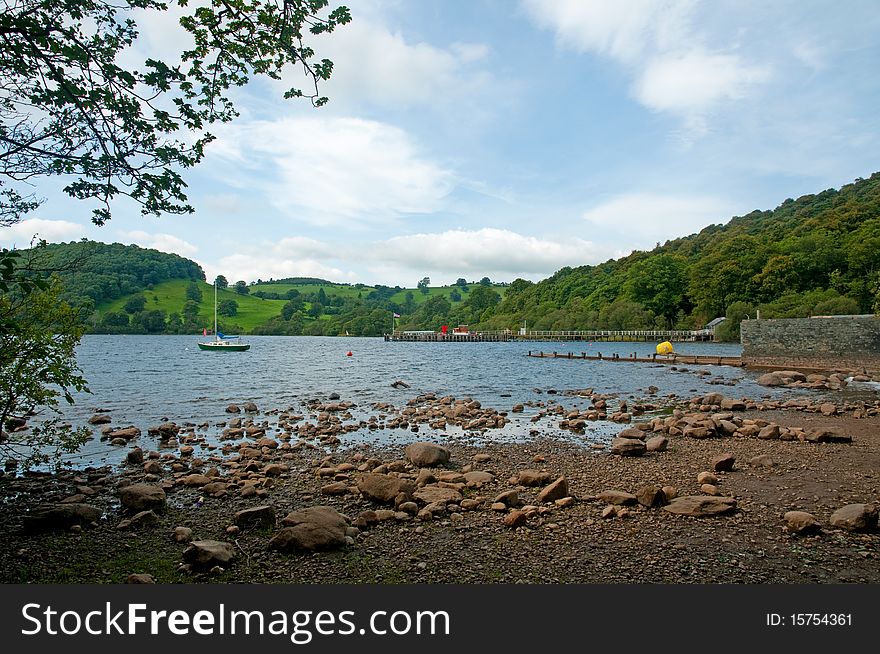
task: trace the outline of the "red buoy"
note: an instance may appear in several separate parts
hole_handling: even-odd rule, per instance
[[[353,353],[350,350],[347,354],[347,356],[351,357],[352,355],[353,357]]]

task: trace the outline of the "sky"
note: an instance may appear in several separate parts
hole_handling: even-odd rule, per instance
[[[27,247],[34,234],[53,243],[85,239],[138,245],[179,254],[200,263],[209,281],[221,273],[231,282],[306,276],[341,282],[413,287],[426,275],[432,286],[487,277],[496,282],[544,279],[562,267],[598,264],[754,211],[773,209],[785,200],[841,186],[880,169],[880,2],[853,0],[349,0],[353,22],[311,42],[317,53],[334,61],[334,76],[320,88],[331,102],[317,109],[304,100],[283,100],[283,90],[303,81],[294,70],[285,81],[254,80],[233,95],[241,115],[232,123],[211,129],[217,136],[199,167],[184,172],[194,215],[143,217],[131,202],[117,202],[112,220],[101,228],[90,224],[92,205],[65,197],[57,180],[35,180],[36,192],[48,200],[19,225],[0,229],[0,246]],[[128,58],[172,57],[186,42],[173,13],[136,13],[141,34]]]

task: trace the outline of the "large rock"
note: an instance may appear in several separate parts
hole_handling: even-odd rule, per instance
[[[552,479],[552,475],[549,472],[530,469],[520,470],[517,476],[517,483],[524,486],[537,486],[547,484]]]
[[[482,471],[473,471],[464,473],[465,482],[468,486],[477,487],[490,483],[495,479],[494,475],[488,472]]]
[[[701,496],[685,496],[672,499],[669,504],[662,508],[667,511],[676,514],[697,517],[711,516],[723,514],[731,512],[735,509],[737,504],[735,499],[731,497],[711,496]]]
[[[432,484],[430,484],[416,490],[413,494],[414,498],[426,504],[431,504],[438,503],[443,504],[460,501],[462,497],[460,493],[454,489]]]
[[[264,505],[238,511],[234,517],[234,524],[240,527],[248,527],[252,526],[263,527],[273,527],[275,523],[275,513],[274,508],[268,505]]]
[[[369,473],[363,475],[358,482],[357,486],[361,494],[372,500],[384,503],[391,503],[395,502],[396,498],[401,495],[412,496],[413,484],[409,481],[388,475]]]
[[[776,387],[786,385],[784,380],[778,373],[772,372],[770,373],[766,373],[762,375],[757,379],[757,384],[768,387]]]
[[[547,486],[538,493],[537,498],[537,502],[555,502],[553,501],[569,496],[567,478],[563,475]]]
[[[599,499],[607,504],[618,505],[633,505],[637,503],[637,497],[630,493],[618,490],[606,490],[601,492],[598,496]]]
[[[137,512],[148,510],[163,511],[166,505],[166,494],[164,490],[161,486],[155,484],[141,483],[137,483],[124,487],[119,490],[119,494],[120,500],[123,506],[132,511]]]
[[[821,528],[821,525],[815,517],[809,513],[802,511],[789,511],[784,514],[785,528],[787,532],[805,535],[818,532]]]
[[[140,437],[141,431],[137,426],[129,426],[111,431],[106,434],[106,438],[111,440],[117,438],[121,438],[128,441]]]
[[[450,459],[450,451],[445,447],[433,443],[425,442],[417,442],[406,446],[405,453],[408,459],[415,465],[421,467],[432,467],[442,465],[448,463]]]
[[[124,519],[115,527],[119,530],[136,529],[148,528],[157,525],[159,522],[159,518],[156,513],[151,510],[146,510],[138,513],[128,519]]]
[[[344,516],[331,507],[327,506],[315,506],[289,513],[280,523],[284,526],[272,538],[269,543],[270,548],[285,551],[316,551],[337,548],[346,544],[346,534],[347,522]]]
[[[24,518],[23,525],[26,529],[35,531],[57,529],[67,529],[75,525],[88,525],[99,521],[102,514],[101,510],[93,506],[82,503],[65,503],[61,504],[51,504],[39,505]]]
[[[832,526],[844,529],[850,531],[868,531],[877,527],[878,521],[878,510],[876,506],[870,504],[858,503],[847,505],[836,510],[831,516],[829,521]]]
[[[650,508],[664,505],[667,502],[666,497],[661,487],[654,485],[648,485],[641,488],[637,491],[636,496],[638,503],[645,507]]]
[[[616,455],[625,456],[641,456],[646,452],[647,448],[645,443],[641,440],[628,438],[614,438],[612,442],[611,453]]]
[[[814,429],[807,432],[804,437],[807,442],[818,443],[852,443],[852,437],[848,435],[842,434],[836,431],[825,429]]]
[[[719,472],[728,472],[733,470],[735,462],[735,456],[731,453],[723,453],[714,457],[711,462],[714,471]]]
[[[209,569],[215,566],[228,567],[235,557],[235,551],[233,545],[227,542],[212,540],[201,540],[197,541],[192,541],[183,552],[183,560],[196,568],[205,569]]]
[[[720,404],[721,409],[728,411],[742,411],[746,409],[746,404],[744,401],[730,398],[724,398]]]
[[[666,451],[669,441],[667,437],[660,435],[649,438],[646,442],[646,451],[651,452],[661,452]]]

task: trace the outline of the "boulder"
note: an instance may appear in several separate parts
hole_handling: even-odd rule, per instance
[[[494,498],[493,504],[501,503],[504,507],[514,507],[519,505],[520,501],[516,490],[508,490],[501,493]]]
[[[284,551],[317,551],[337,548],[346,544],[346,534],[347,522],[344,516],[331,507],[327,506],[315,506],[289,513],[280,523],[284,526],[272,538],[269,543],[269,548]]]
[[[804,438],[807,442],[816,443],[852,443],[852,437],[833,430],[823,429],[812,429],[805,434]]]
[[[520,510],[515,509],[505,515],[504,520],[503,519],[505,526],[512,528],[523,526],[527,523],[527,516],[525,512]]]
[[[616,505],[635,505],[638,501],[636,496],[630,493],[618,490],[606,490],[601,492],[598,496],[599,499],[607,504]]]
[[[785,381],[778,373],[772,372],[770,373],[766,373],[762,375],[757,379],[757,384],[768,387],[776,387],[785,385]]]
[[[746,403],[743,401],[730,398],[724,398],[720,403],[721,408],[726,411],[744,411],[746,408]]]
[[[733,470],[735,462],[735,456],[731,453],[723,453],[712,458],[712,468],[717,472],[728,472]]]
[[[410,462],[419,467],[433,467],[445,464],[449,462],[451,454],[447,448],[430,442],[417,442],[409,445],[405,448],[405,453]]]
[[[780,436],[780,429],[779,425],[774,424],[770,424],[760,429],[757,435],[757,438],[765,440],[774,439],[778,439]]]
[[[156,584],[155,578],[151,574],[143,573],[131,573],[127,578],[125,583],[130,584]]]
[[[817,532],[821,529],[821,525],[815,517],[809,513],[802,511],[789,511],[784,514],[783,518],[785,522],[785,530],[790,533],[800,534],[804,535]]]
[[[648,508],[661,506],[666,504],[666,497],[661,487],[654,485],[648,485],[639,489],[636,493],[636,498],[639,504]]]
[[[553,501],[569,496],[567,478],[563,475],[540,491],[537,496],[537,501],[542,503],[547,502],[555,502]]]
[[[119,530],[138,529],[150,527],[157,525],[159,522],[159,518],[157,514],[151,510],[146,510],[138,513],[131,517],[132,518],[122,520],[116,527]]]
[[[111,421],[111,415],[98,413],[94,415],[89,418],[88,423],[94,425],[109,424]]]
[[[143,463],[144,458],[144,454],[142,449],[138,447],[135,447],[127,453],[126,458],[128,464],[135,465],[139,465]]]
[[[366,473],[362,476],[358,482],[357,486],[361,494],[374,501],[385,503],[393,503],[400,494],[411,496],[413,489],[413,484],[409,481],[383,474]]]
[[[465,482],[468,486],[475,487],[479,487],[485,484],[491,483],[496,478],[491,473],[483,471],[472,471],[463,474]]]
[[[868,531],[877,527],[878,521],[878,510],[876,506],[870,504],[856,503],[844,506],[834,511],[830,518],[830,522],[831,526],[841,528],[850,531]]]
[[[751,458],[749,461],[749,465],[753,467],[764,467],[766,468],[773,467],[775,464],[771,457],[766,454],[762,454]]]
[[[517,484],[525,486],[537,486],[547,484],[552,479],[552,475],[549,472],[530,469],[520,470],[517,476]]]
[[[234,518],[234,524],[240,527],[248,527],[252,526],[263,527],[273,527],[275,524],[275,511],[273,507],[268,505],[263,505],[251,508],[242,510],[235,513]]]
[[[676,514],[695,517],[713,516],[728,513],[734,511],[737,504],[735,499],[731,497],[711,496],[683,496],[672,499],[669,504],[662,508],[667,511]]]
[[[667,437],[659,435],[647,439],[646,444],[646,452],[661,452],[666,451],[669,441]]]
[[[647,450],[646,444],[642,441],[637,439],[623,438],[614,438],[612,442],[611,453],[616,455],[633,457],[643,455]]]
[[[630,438],[640,440],[644,440],[646,432],[636,427],[631,427],[621,431],[617,435],[618,438]]]
[[[154,510],[163,511],[166,505],[166,494],[164,490],[161,486],[155,484],[141,483],[136,483],[119,489],[119,494],[120,500],[123,506],[132,511],[137,512],[148,510]]]
[[[96,507],[82,503],[63,503],[59,504],[49,504],[39,505],[22,519],[25,529],[34,531],[58,529],[67,529],[75,525],[88,525],[99,521],[102,514],[101,510]]]
[[[231,543],[213,540],[199,540],[191,542],[183,552],[183,560],[198,569],[209,569],[215,566],[227,567],[235,559],[235,549]]]
[[[182,526],[177,526],[179,527],[175,527],[172,533],[172,537],[175,542],[182,543],[187,543],[191,541],[193,537],[193,533],[191,528]]]
[[[118,429],[111,431],[106,434],[107,439],[111,439],[121,438],[127,441],[140,437],[141,431],[137,426],[129,426],[127,427]]]
[[[462,496],[457,490],[433,484],[430,484],[418,489],[413,493],[413,497],[425,504],[431,504],[438,503],[445,504],[451,502],[457,502],[461,500]]]

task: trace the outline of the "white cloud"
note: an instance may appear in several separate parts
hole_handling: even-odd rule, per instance
[[[726,223],[736,211],[729,202],[719,198],[708,196],[665,195],[653,193],[633,193],[616,197],[584,213],[584,218],[591,226],[600,230],[603,239],[620,241],[618,237],[623,236],[632,249],[652,248],[656,243],[692,234],[713,223]]]
[[[20,248],[30,247],[31,241],[36,235],[37,241],[41,239],[51,242],[58,242],[78,239],[86,235],[86,228],[82,225],[68,221],[31,218],[19,222],[11,226],[0,228],[0,242]]]
[[[656,110],[669,111],[685,114],[704,111],[722,100],[737,100],[745,97],[750,85],[766,81],[770,77],[767,67],[748,65],[737,55],[714,54],[701,50],[693,50],[685,53],[665,55],[652,60],[647,66],[635,86],[636,97],[645,105]]]
[[[279,210],[298,219],[324,225],[344,223],[350,227],[362,222],[385,222],[406,214],[423,214],[437,210],[453,187],[454,177],[451,171],[423,156],[409,135],[401,129],[379,122],[353,118],[285,118],[274,121],[259,121],[227,127],[218,138],[220,148],[214,153],[235,163],[256,168],[258,161],[263,167],[252,179],[253,184],[259,186]],[[240,176],[243,171],[239,168],[235,173]]]
[[[354,99],[360,102],[365,100],[376,105],[398,109],[414,105],[428,106],[445,103],[455,98],[465,97],[485,86],[489,79],[487,73],[476,66],[487,59],[490,51],[485,44],[455,42],[445,49],[423,42],[409,42],[400,32],[393,32],[377,19],[359,17],[336,31],[321,46],[321,54],[334,62],[333,73],[330,80],[322,85],[322,92],[332,98],[334,104]]]
[[[623,66],[632,77],[632,94],[639,102],[654,110],[668,112],[683,118],[687,127],[696,133],[705,132],[706,117],[720,102],[743,100],[756,87],[770,79],[771,64],[755,64],[736,52],[735,25],[724,26],[730,33],[702,33],[694,28],[694,16],[699,5],[693,0],[675,0],[663,3],[652,0],[632,0],[627,2],[611,3],[600,0],[523,0],[523,6],[537,26],[554,30],[560,43],[579,52],[593,52],[610,58]]]
[[[137,230],[123,233],[122,235],[132,243],[148,248],[155,249],[164,252],[177,254],[188,258],[198,252],[198,247],[178,237],[164,233],[156,233],[152,234],[144,231]]]
[[[654,0],[628,0],[624,2],[609,2],[602,0],[523,0],[523,6],[529,16],[541,27],[555,30],[560,44],[581,52],[595,52],[623,61],[634,61],[646,52],[658,47],[663,48],[679,40],[686,30],[689,12],[694,4],[693,0],[681,0],[661,3]]]
[[[435,234],[425,233],[396,237],[376,244],[371,248],[370,256],[372,260],[414,270],[429,270],[453,274],[473,273],[481,276],[489,271],[517,276],[547,275],[566,265],[582,265],[599,261],[599,251],[591,242],[576,238],[557,240],[527,236],[506,230],[491,228],[476,230],[457,229]]]

